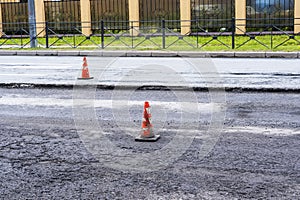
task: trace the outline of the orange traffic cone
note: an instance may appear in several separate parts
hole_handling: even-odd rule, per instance
[[[82,77],[80,78],[77,79],[93,79],[93,77],[90,77],[88,68],[87,61],[86,57],[83,58],[82,73]]]
[[[160,135],[156,135],[154,134],[152,129],[151,118],[150,107],[149,102],[146,101],[144,104],[143,119],[142,124],[142,128],[140,136],[136,137],[135,140],[136,141],[157,141],[160,137]]]

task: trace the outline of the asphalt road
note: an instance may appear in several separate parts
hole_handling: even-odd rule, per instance
[[[114,85],[129,86],[154,85],[173,86],[196,87],[202,88],[207,87],[246,88],[251,88],[258,89],[265,88],[269,90],[277,89],[300,90],[300,59],[274,59],[220,58],[167,58],[159,57],[155,58],[147,57],[87,57],[90,74],[95,79],[88,81],[78,81],[76,78],[81,76],[82,62],[82,57],[18,56],[2,56],[0,62],[0,84],[26,84],[59,85],[90,84],[116,86]]]
[[[78,97],[73,89],[29,88],[0,88],[0,195],[2,199],[299,199],[300,195],[300,117],[299,93],[227,92],[224,101],[213,102],[211,98],[213,94],[206,92],[145,90],[134,91],[124,90],[98,90]],[[161,139],[154,143],[136,143],[133,138],[139,133],[144,100],[149,100],[151,105],[154,130],[161,135]],[[157,158],[146,167],[135,161],[140,161],[135,155],[142,157],[155,151]],[[159,158],[164,155],[164,148],[173,142],[179,148],[168,151],[170,157],[176,155],[171,162]],[[120,154],[110,154],[110,146],[105,146],[103,141],[109,141]],[[195,96],[195,102],[186,102],[189,96]],[[120,159],[126,151],[125,159],[133,161],[127,163]],[[220,120],[217,127],[210,126],[216,119]],[[88,127],[89,120],[96,122],[93,127]],[[220,134],[214,134],[219,128],[221,128]],[[182,136],[178,141],[177,135]]]

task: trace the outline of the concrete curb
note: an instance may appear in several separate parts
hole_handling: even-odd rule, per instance
[[[58,52],[58,56],[79,56],[80,55],[80,51],[58,51],[57,54]]]
[[[266,52],[266,58],[299,58],[299,53],[295,52]]]
[[[17,55],[17,51],[16,50],[12,51],[14,50],[8,51],[4,50],[0,50],[0,56],[12,56]]]
[[[184,52],[184,51],[182,52],[178,52],[178,56],[181,57],[185,57],[200,58],[205,58],[209,57],[209,54],[205,52],[186,52],[188,51]]]
[[[101,51],[80,51],[79,54],[81,56],[89,56],[102,57],[103,56],[103,52]]]
[[[233,58],[234,56],[234,52],[207,52],[207,54],[209,57],[216,58]]]
[[[102,57],[126,57],[126,51],[102,51]]]
[[[264,52],[235,52],[235,57],[238,58],[266,58],[266,53]]]
[[[177,52],[167,51],[114,51],[98,50],[90,51],[82,50],[84,51],[76,50],[40,50],[36,51],[26,50],[0,50],[0,56],[16,56],[14,55],[21,56],[84,56],[107,57],[183,57],[206,58],[284,58],[293,59],[300,58],[300,52],[237,52],[233,51],[223,52],[214,52],[192,51],[181,51]]]
[[[37,50],[36,55],[41,56],[58,56],[58,51],[54,51],[46,50],[48,51],[41,50],[39,51],[38,52]],[[0,54],[1,56],[1,52],[0,50]]]
[[[126,51],[126,56],[129,57],[150,57],[152,56],[152,52],[150,51],[128,51],[127,53]]]
[[[29,51],[19,50],[21,51],[16,51],[16,55],[19,56],[36,56],[37,54],[37,52],[35,51]]]
[[[154,51],[151,53],[151,57],[178,57],[178,52],[174,52],[162,51]]]

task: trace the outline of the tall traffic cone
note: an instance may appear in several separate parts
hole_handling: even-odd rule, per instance
[[[149,102],[146,101],[144,104],[144,108],[142,122],[142,128],[141,133],[137,138],[136,136],[135,141],[157,141],[160,137],[160,135],[156,135],[154,134],[152,129],[151,118],[150,107]]]
[[[81,78],[77,78],[80,79],[93,79],[93,77],[90,77],[88,67],[87,60],[85,56],[83,59],[82,71],[82,75]]]

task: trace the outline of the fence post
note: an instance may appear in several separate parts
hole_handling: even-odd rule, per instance
[[[91,11],[90,0],[80,0],[80,4],[81,22],[81,28],[82,34],[87,35],[85,36],[90,36],[92,34],[91,25]]]
[[[180,0],[180,17],[181,29],[181,33],[182,35],[186,35],[190,33],[191,31],[191,0]]]
[[[101,20],[101,48],[104,49],[104,22],[105,21]]]
[[[235,26],[235,30],[236,34],[244,34],[246,31],[246,0],[235,0],[235,21],[236,19]]]
[[[135,47],[134,46],[134,34],[132,34],[134,33],[130,34],[131,40],[131,48]],[[130,27],[133,28],[133,23],[135,22],[128,22],[131,24]]]
[[[165,41],[165,34],[166,36],[165,29],[165,21],[166,20],[162,19],[162,48],[165,49],[166,42]]]
[[[76,36],[75,31],[73,33],[73,48],[76,48]],[[72,25],[71,29],[73,29],[71,30],[76,30],[76,25],[74,25],[76,24]]]
[[[300,0],[295,0],[294,5],[294,33],[296,34],[300,33]]]
[[[235,33],[236,23],[235,25],[236,22],[234,16],[231,21],[231,25],[232,27],[231,26],[232,32],[232,49],[235,49]]]
[[[48,28],[48,22],[45,22],[45,26],[46,36],[46,48],[49,48],[49,41]]]
[[[2,14],[2,5],[0,1],[0,38],[3,34],[3,27]]]
[[[128,0],[129,21],[130,33],[131,36],[137,36],[139,33],[139,0]]]
[[[35,5],[36,21],[36,29],[38,37],[45,37],[45,20],[45,9],[44,0],[35,0]]]
[[[271,42],[270,40],[271,45],[270,43],[271,46],[271,49],[273,49],[273,33],[274,21],[272,24],[271,32],[270,36],[271,36],[270,38]]]

